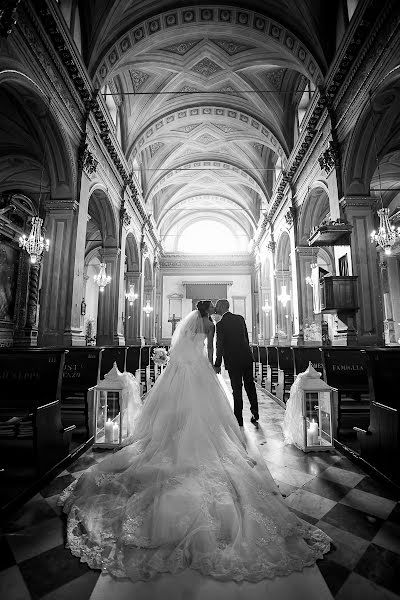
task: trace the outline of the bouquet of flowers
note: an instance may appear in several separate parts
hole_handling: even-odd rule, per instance
[[[153,350],[152,359],[153,360],[155,364],[162,366],[166,366],[169,360],[169,354],[167,350],[163,347],[158,347]]]

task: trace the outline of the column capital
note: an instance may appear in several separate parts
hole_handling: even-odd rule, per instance
[[[309,256],[314,257],[317,253],[314,247],[306,246],[298,246],[294,249],[296,253],[302,256]]]
[[[71,212],[69,211],[75,212],[79,206],[79,204],[75,199],[69,198],[71,199],[51,199],[46,202],[45,206],[48,213],[56,213]]]
[[[364,196],[360,195],[358,196],[345,196],[340,199],[340,204],[342,208],[355,207],[360,207],[369,208],[373,207],[376,203],[376,199],[370,196]]]
[[[106,259],[110,260],[117,259],[119,256],[121,252],[121,248],[111,247],[106,247],[101,250],[101,255],[103,260]]]

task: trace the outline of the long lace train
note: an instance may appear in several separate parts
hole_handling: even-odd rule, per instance
[[[219,579],[258,581],[267,577],[283,576],[312,564],[328,550],[330,539],[322,531],[301,520],[287,508],[266,466],[246,452],[241,441],[239,428],[222,385],[204,354],[204,336],[198,335],[199,340],[183,352],[174,352],[170,363],[147,396],[126,446],[87,471],[61,494],[60,501],[68,515],[67,538],[70,551],[93,568],[101,569],[119,577],[128,577],[133,581],[150,579],[163,572],[176,573],[188,567]]]

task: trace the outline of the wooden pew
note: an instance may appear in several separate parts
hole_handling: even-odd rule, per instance
[[[126,359],[126,354],[127,348],[123,346],[106,346],[102,348],[100,367],[100,374],[99,378],[100,380],[104,379],[104,375],[112,369],[114,362],[116,362],[118,368],[121,372],[125,371]]]
[[[260,369],[260,364],[259,349],[258,345],[252,344],[250,346],[253,356],[253,377],[255,382],[258,382]]]
[[[136,376],[136,372],[140,366],[140,360],[141,346],[130,346],[127,348],[126,363],[126,371]]]
[[[321,349],[317,347],[306,347],[292,347],[293,358],[294,366],[294,375],[296,376],[300,373],[305,371],[308,367],[310,361],[315,369],[323,374],[323,367]]]
[[[267,349],[264,345],[259,347],[259,351],[261,370],[261,387],[266,387],[267,377]]]
[[[367,360],[365,353],[361,352],[361,348],[346,347],[321,348],[322,354],[324,380],[333,387],[338,389],[338,411],[337,430],[338,440],[343,442],[350,441],[356,437],[353,427],[359,427],[367,430],[370,416],[370,407],[368,383]]]
[[[400,396],[399,392],[400,374],[400,348],[369,348],[362,351],[367,357],[368,363],[368,381],[371,407],[370,412],[370,422],[367,428],[356,427],[355,429],[360,446],[361,457],[382,473],[400,485],[400,472],[399,468],[400,448]]]
[[[277,348],[278,360],[278,379],[276,387],[276,395],[282,402],[286,403],[290,394],[290,389],[294,380],[294,364],[292,351],[291,347],[281,346]]]
[[[140,353],[140,386],[141,396],[147,393],[151,386],[150,377],[150,356],[151,346],[142,346]]]
[[[267,380],[266,389],[271,393],[275,395],[276,393],[276,386],[278,382],[278,357],[277,348],[274,346],[268,346],[267,349],[268,350],[267,357],[268,362],[267,369]]]
[[[23,468],[29,467],[34,469],[37,477],[42,477],[69,455],[72,432],[75,426],[66,427],[62,426],[60,405],[62,376],[66,351],[58,349],[49,350],[37,349],[8,349],[0,349],[0,387],[1,391],[0,410],[1,425],[0,430],[0,450],[2,465]],[[10,425],[10,419],[14,419],[15,425]]]
[[[85,439],[82,439],[83,442],[88,440],[90,436],[91,426],[89,422],[89,413],[87,395],[88,389],[96,385],[99,380],[100,374],[100,363],[103,349],[99,347],[72,347],[67,352],[63,371],[61,395],[61,409],[63,424],[68,425],[73,424],[77,426],[73,436],[78,438],[78,432],[82,435],[82,426],[84,430]]]

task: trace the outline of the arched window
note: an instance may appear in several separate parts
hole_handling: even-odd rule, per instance
[[[244,251],[249,240],[235,234],[231,229],[221,222],[204,219],[196,222],[189,225],[179,237],[177,251],[188,253],[211,254],[226,254]]]

